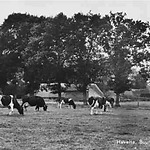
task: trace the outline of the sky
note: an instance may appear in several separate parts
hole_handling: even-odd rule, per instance
[[[90,12],[90,11],[94,14],[100,14],[103,16],[107,15],[112,11],[113,13],[118,12],[122,12],[126,13],[128,18],[136,20],[141,20],[145,22],[150,21],[150,0],[65,0],[67,1],[61,0],[0,0],[0,25],[3,23],[5,19],[7,19],[10,14],[15,13],[26,13],[31,15],[42,16],[48,17],[55,16],[61,12],[62,12],[69,17],[70,17],[79,12],[86,14]]]

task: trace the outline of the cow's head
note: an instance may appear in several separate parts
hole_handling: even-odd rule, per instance
[[[45,105],[43,107],[44,112],[45,111],[47,111],[47,107],[49,106]]]
[[[17,109],[19,113],[23,115],[24,113],[23,106],[21,106],[18,102],[16,98],[13,98],[14,109],[15,107]]]
[[[94,98],[92,95],[90,98],[89,96],[88,103],[90,105],[92,105],[93,104],[95,99]]]
[[[72,106],[75,110],[76,108],[76,104],[74,103],[73,102]]]
[[[24,113],[23,107],[21,105],[18,109],[18,112],[23,115]]]
[[[110,104],[113,109],[114,103],[114,98],[107,98],[107,102],[108,100]]]
[[[68,99],[69,103],[70,106],[71,104],[73,108],[76,109],[76,105],[72,99],[70,99],[72,98]]]

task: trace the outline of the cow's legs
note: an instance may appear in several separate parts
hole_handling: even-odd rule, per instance
[[[37,106],[36,105],[35,110],[39,111],[39,106]]]
[[[61,103],[57,102],[57,107],[60,108],[60,104]]]
[[[59,107],[61,110],[62,104],[62,102],[59,103]]]
[[[62,107],[62,104],[65,102],[62,101],[60,102],[58,102],[58,106],[61,110]]]
[[[29,102],[28,104],[27,102],[23,104],[25,111],[27,111],[27,107],[29,107]]]
[[[110,102],[106,101],[106,106],[108,111],[110,108],[112,108],[112,106]]]
[[[91,107],[91,109],[90,114],[93,115],[94,113],[94,107]]]
[[[94,111],[94,107],[92,107],[91,110],[90,114],[93,115],[94,114],[98,114],[98,111],[95,107],[95,113]]]
[[[104,106],[104,112],[106,112],[106,110],[107,106],[105,104]]]
[[[11,103],[9,105],[10,107],[10,111],[8,115],[11,115],[13,113],[13,109],[14,105],[11,99]]]

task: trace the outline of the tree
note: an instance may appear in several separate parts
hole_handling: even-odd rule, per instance
[[[12,13],[14,14],[9,15],[2,25],[1,30],[1,36],[0,40],[1,44],[0,48],[1,52],[0,59],[2,60],[1,63],[1,71],[4,76],[0,79],[3,79],[1,86],[5,84],[7,83],[6,82],[16,78],[15,75],[15,74],[18,70],[18,68],[24,68],[27,62],[25,60],[25,50],[28,44],[29,38],[31,38],[32,34],[31,34],[30,30],[34,23],[39,23],[44,20],[44,17],[39,18],[31,15],[16,13]]]
[[[94,15],[91,13],[84,15],[80,13],[74,15],[72,25],[73,29],[72,33],[73,32],[70,43],[72,43],[71,47],[72,51],[71,52],[72,54],[70,58],[72,66],[73,69],[74,67],[74,81],[73,81],[76,85],[78,90],[82,91],[84,97],[83,102],[86,103],[86,93],[87,87],[90,83],[94,82],[99,78],[104,75],[105,71],[104,67],[105,65],[105,60],[101,52],[102,52],[100,47],[98,47],[97,41],[99,34],[99,30],[103,28],[102,24],[106,23],[102,20],[100,15]]]
[[[132,88],[135,89],[142,89],[146,88],[147,83],[145,82],[148,80],[144,80],[146,79],[142,77],[141,74],[137,73],[139,74],[134,75],[132,81]]]
[[[120,106],[119,102],[119,98],[120,94],[124,92],[125,90],[129,90],[131,87],[131,81],[129,77],[131,73],[131,67],[135,65],[136,58],[135,60],[135,58],[138,53],[139,55],[139,50],[145,48],[145,45],[147,40],[147,36],[145,36],[146,31],[147,33],[148,24],[144,23],[140,21],[135,21],[131,19],[127,19],[125,18],[126,14],[120,13],[110,13],[110,16],[106,16],[104,17],[109,18],[111,27],[111,28],[112,29],[105,33],[104,38],[100,42],[104,47],[105,52],[108,54],[108,59],[110,66],[110,71],[111,77],[109,82],[112,88],[116,94],[116,106]]]
[[[47,76],[48,70],[46,70],[49,65],[44,52],[43,39],[43,35],[45,32],[45,22],[41,22],[43,23],[33,23],[31,28],[30,29],[30,34],[31,34],[28,40],[28,43],[24,50],[21,52],[23,60],[24,67],[24,80],[27,84],[27,90],[29,94],[34,94],[34,92],[38,90],[41,82],[46,81],[45,76]]]
[[[44,43],[43,46],[44,47],[43,51],[50,65],[50,67],[46,70],[51,73],[48,73],[49,77],[47,78],[47,82],[50,83],[55,83],[52,88],[56,88],[56,90],[54,90],[58,92],[58,96],[60,100],[62,91],[61,84],[62,83],[69,83],[70,77],[72,71],[70,68],[69,61],[70,53],[69,44],[68,44],[70,39],[71,29],[70,22],[71,24],[71,19],[66,16],[62,13],[59,14],[53,18],[49,18],[46,27],[46,31],[43,38]]]

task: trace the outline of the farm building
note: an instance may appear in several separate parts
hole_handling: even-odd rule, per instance
[[[62,97],[68,97],[74,99],[76,101],[82,101],[83,99],[83,93],[77,90],[76,86],[73,84],[71,84],[69,88],[68,87],[66,91],[62,93]],[[58,94],[53,94],[51,90],[46,87],[47,84],[43,84],[45,83],[41,84],[39,91],[35,94],[38,96],[40,96],[45,98],[54,99],[58,97]],[[87,98],[91,96],[98,97],[96,96],[100,96],[100,97],[104,96],[104,94],[97,85],[93,83],[94,84],[90,84],[87,88]],[[64,86],[64,84],[61,85]]]

